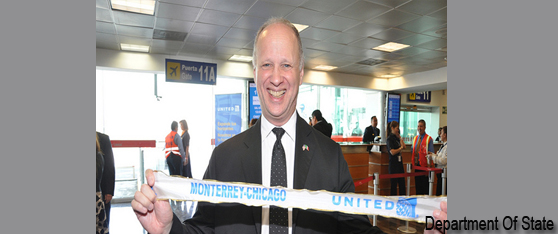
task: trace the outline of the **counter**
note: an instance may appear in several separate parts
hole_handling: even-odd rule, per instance
[[[373,175],[374,173],[385,174],[389,174],[388,170],[389,162],[389,154],[387,150],[386,142],[376,143],[350,142],[338,142],[349,167],[349,170],[354,182],[361,180]],[[412,143],[406,143],[407,147],[406,149],[402,151],[402,158],[405,169],[407,163],[412,163]],[[367,184],[364,184],[355,188],[355,193],[372,194],[374,193],[373,181],[371,181]],[[380,180],[379,195],[390,196],[390,179]],[[411,195],[415,195],[414,177],[411,177],[411,185],[410,189]],[[366,149],[368,145],[373,145],[373,152],[367,152]],[[441,143],[434,143],[434,148],[436,152],[441,145]],[[436,178],[435,180],[434,186],[436,186]],[[406,181],[405,179],[406,186],[409,186]]]

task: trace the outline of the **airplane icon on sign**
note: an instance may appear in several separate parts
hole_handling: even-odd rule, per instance
[[[170,74],[170,76],[176,76],[177,75],[176,71],[178,67],[179,66],[177,66],[173,68],[171,67],[170,67],[172,71]]]

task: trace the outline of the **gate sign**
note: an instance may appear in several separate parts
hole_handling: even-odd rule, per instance
[[[174,82],[191,83],[212,85],[216,85],[217,63],[208,63],[188,61],[169,59],[165,59],[166,69],[166,82]]]
[[[427,91],[429,92],[425,92],[411,93],[408,95],[408,101],[417,102],[421,102],[430,103],[431,101],[431,91]]]

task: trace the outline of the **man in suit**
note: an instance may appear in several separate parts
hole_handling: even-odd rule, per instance
[[[307,124],[296,112],[296,104],[299,87],[302,83],[303,65],[301,41],[296,28],[287,20],[273,18],[266,22],[258,32],[254,45],[254,75],[262,109],[262,116],[254,126],[224,142],[214,149],[203,179],[253,183],[268,186],[274,186],[278,183],[287,188],[317,190],[325,190],[342,193],[354,192],[354,185],[339,145]],[[148,184],[142,186],[141,191],[136,192],[132,206],[142,226],[150,233],[228,233],[259,234],[276,233],[277,229],[284,233],[384,233],[376,227],[373,227],[365,216],[312,210],[288,209],[267,206],[254,207],[230,203],[215,204],[199,201],[197,211],[194,217],[181,223],[172,212],[168,201],[158,201],[156,196],[149,186],[154,186],[153,171],[147,170],[146,175]],[[277,218],[278,212],[284,216]],[[276,177],[281,174],[281,179]]]
[[[101,187],[102,197],[105,203],[106,219],[106,226],[109,227],[110,216],[111,200],[114,195],[115,179],[115,171],[114,158],[113,154],[112,147],[109,136],[102,133],[96,132],[97,136],[98,135],[100,147],[103,155],[104,161],[104,165],[103,176],[101,182]]]
[[[376,116],[372,116],[371,119],[371,125],[366,128],[363,137],[363,142],[373,142],[375,138],[375,137],[380,136],[380,131],[377,127],[378,123],[377,117]],[[372,147],[371,145],[367,147],[367,150],[369,153]]]
[[[312,126],[317,130],[325,135],[325,136],[330,137],[331,137],[332,133],[332,125],[329,123],[324,119],[320,110],[316,110],[312,112]]]

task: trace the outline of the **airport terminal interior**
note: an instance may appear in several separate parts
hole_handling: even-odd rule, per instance
[[[144,169],[168,171],[163,149],[172,121],[186,120],[189,127],[192,176],[201,180],[213,149],[227,136],[217,124],[222,119],[223,100],[234,100],[238,114],[233,135],[246,130],[257,109],[251,106],[260,104],[254,98],[252,56],[255,35],[260,26],[270,17],[282,17],[294,23],[300,33],[304,54],[304,74],[299,91],[296,109],[299,115],[308,122],[314,110],[319,109],[327,121],[332,124],[332,139],[341,145],[354,182],[365,179],[375,172],[387,173],[387,161],[381,143],[385,143],[387,122],[394,112],[399,120],[401,135],[408,146],[417,134],[417,120],[426,121],[426,133],[436,139],[440,127],[447,126],[447,2],[442,0],[156,0],[96,0],[96,131],[107,134],[113,142],[116,176],[115,190],[110,217],[110,232],[114,234],[129,233],[146,233],[137,220],[130,206],[134,193],[144,181]],[[214,64],[215,72],[201,69],[198,76],[213,77],[213,83],[177,82],[167,77],[172,75],[167,60],[180,61],[184,64]],[[415,233],[423,233],[424,224],[377,216],[377,225],[386,233],[403,233],[397,229],[408,224],[416,229]],[[380,137],[378,147],[367,153],[362,137],[366,127],[371,126],[371,116],[377,116]],[[194,201],[175,204],[175,213],[183,212],[184,218],[192,214],[186,211],[197,205]],[[356,187],[356,193],[374,194],[374,187],[372,181]],[[389,178],[380,183],[379,195],[389,195]],[[404,164],[412,161],[409,147],[402,153]],[[390,105],[390,94],[397,95],[399,102],[395,110]],[[411,196],[415,193],[414,178],[410,182]],[[134,141],[142,141],[146,145],[134,145]],[[436,141],[436,150],[442,145]]]

